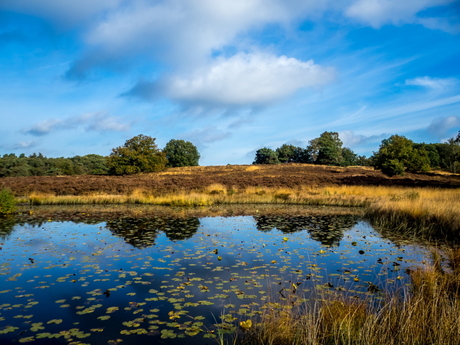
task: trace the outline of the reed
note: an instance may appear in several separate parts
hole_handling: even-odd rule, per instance
[[[460,190],[454,189],[416,188],[369,186],[299,186],[295,188],[288,188],[252,186],[244,188],[231,187],[221,184],[213,183],[201,189],[177,191],[173,193],[153,194],[150,190],[136,189],[128,195],[122,195],[95,193],[88,195],[59,195],[32,193],[28,196],[20,198],[20,202],[38,205],[72,205],[95,204],[140,204],[182,206],[199,206],[241,204],[276,204],[322,206],[362,207],[366,216],[375,226],[395,230],[417,234],[424,234],[430,237],[452,238],[458,235],[460,228]]]
[[[366,216],[376,225],[380,227],[403,232],[410,232],[417,235],[422,235],[430,237],[443,238],[451,239],[457,237],[460,230],[460,190],[452,190],[424,189],[420,188],[407,190],[405,193],[393,194],[388,198],[377,200],[369,205],[366,210]]]

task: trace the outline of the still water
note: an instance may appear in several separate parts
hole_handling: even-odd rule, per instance
[[[89,224],[68,221],[29,223],[14,226],[0,236],[0,343],[69,344],[217,344],[215,337],[220,332],[230,331],[242,321],[255,318],[267,305],[288,300],[294,295],[313,301],[331,292],[360,298],[371,295],[378,300],[383,291],[402,289],[410,282],[406,270],[429,259],[429,252],[422,246],[408,242],[395,243],[381,236],[366,222],[355,216],[316,215],[299,217],[267,216],[212,217],[202,218],[122,218]]]

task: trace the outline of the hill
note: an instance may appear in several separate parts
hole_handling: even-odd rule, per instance
[[[403,176],[388,177],[380,172],[368,167],[338,167],[302,164],[279,164],[277,165],[238,165],[173,168],[157,173],[120,176],[96,175],[61,176],[21,177],[8,177],[0,178],[0,187],[6,187],[11,189],[16,196],[24,196],[33,192],[42,193],[50,193],[56,195],[85,195],[97,193],[118,194],[128,194],[138,189],[157,194],[202,190],[211,185],[216,184],[222,185],[229,189],[238,189],[250,187],[264,187],[295,188],[301,186],[313,186],[311,187],[338,185],[430,187],[455,188],[460,187],[460,175],[448,174],[437,172],[418,174],[412,174],[408,173]]]

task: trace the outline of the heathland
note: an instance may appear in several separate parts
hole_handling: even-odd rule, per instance
[[[259,205],[256,212],[267,204],[289,205],[301,212],[299,205],[330,206],[344,206],[361,214],[383,231],[400,231],[419,239],[425,238],[458,241],[460,230],[460,175],[440,172],[423,173],[389,177],[369,167],[337,167],[303,164],[281,164],[275,165],[226,166],[170,168],[161,172],[120,176],[94,175],[82,176],[0,177],[0,188],[9,189],[26,209],[34,205],[76,205],[87,213],[86,205],[109,205],[133,204],[184,206],[199,213],[206,206],[211,209],[221,205]],[[235,333],[234,344],[432,344],[458,344],[460,340],[460,252],[458,245],[440,246],[433,249],[433,260],[425,267],[409,272],[411,280],[408,292],[402,295],[385,293],[377,308],[372,297],[363,300],[331,295],[313,305],[306,305],[293,294],[262,314],[254,324],[248,320],[240,322],[241,333]],[[374,287],[371,283],[368,291],[372,295]],[[244,213],[244,206],[235,211]],[[121,211],[115,207],[113,213]]]
[[[121,176],[95,175],[65,176],[6,177],[0,179],[0,188],[10,189],[20,203],[32,205],[135,204],[168,205],[173,206],[205,206],[227,204],[280,204],[360,207],[365,214],[378,224],[393,228],[405,229],[410,228],[421,230],[425,233],[437,232],[443,235],[454,236],[460,229],[460,174],[455,174],[440,172],[420,173],[389,177],[381,172],[369,167],[339,167],[290,163],[275,165],[237,165],[169,168],[160,172]]]

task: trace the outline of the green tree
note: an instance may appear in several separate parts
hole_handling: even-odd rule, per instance
[[[413,146],[418,150],[422,152],[426,151],[427,154],[429,159],[429,166],[434,169],[439,169],[441,166],[441,160],[437,146],[438,144],[415,143]]]
[[[458,135],[456,139],[452,138],[448,139],[447,143],[445,145],[445,151],[444,149],[445,154],[443,158],[444,158],[445,165],[448,171],[455,173],[457,173],[460,169],[460,142],[459,137]]]
[[[391,137],[383,140],[378,152],[373,155],[373,166],[390,176],[397,175],[403,175],[405,171],[413,172],[426,171],[430,170],[430,160],[428,156],[428,152],[423,148],[419,149],[415,147],[413,141],[402,136],[396,135],[392,135]]]
[[[89,154],[84,156],[77,156],[70,158],[74,162],[75,170],[76,174],[84,175],[88,174],[89,175],[101,175],[108,174],[107,157],[95,154]]]
[[[171,139],[166,145],[163,151],[166,155],[167,161],[168,161],[167,166],[172,167],[198,166],[200,155],[195,145],[188,141]]]
[[[408,161],[405,162],[406,169],[410,172],[428,172],[431,168],[430,163],[430,159],[427,150],[423,147],[418,149],[414,147],[410,154]]]
[[[371,159],[366,157],[367,156],[361,155],[356,157],[358,158],[357,159],[356,164],[359,166],[370,166],[372,162],[371,163]]]
[[[341,152],[342,157],[341,164],[339,165],[345,166],[358,165],[358,156],[350,149],[346,147],[342,148],[342,154]]]
[[[317,163],[317,161],[319,150],[319,138],[317,138],[310,140],[309,143],[306,148],[306,154],[309,158],[310,162],[308,163]]]
[[[404,174],[405,168],[403,162],[397,159],[389,159],[391,160],[384,161],[381,166],[381,171],[385,174],[389,176],[402,175]]]
[[[159,149],[155,143],[155,138],[150,137],[141,134],[126,141],[124,145],[113,149],[112,152],[108,158],[107,163],[111,174],[120,175],[142,173],[161,171],[165,168],[167,162],[166,155]]]
[[[253,163],[254,164],[276,164],[280,163],[276,151],[273,150],[265,147],[258,150],[257,150],[255,159]]]
[[[0,177],[30,176],[31,174],[31,168],[28,164],[28,160],[23,154],[18,157],[14,154],[5,154],[0,160]]]
[[[311,150],[314,151],[316,150],[316,158],[315,163],[319,164],[334,165],[340,165],[342,161],[342,143],[337,132],[329,132],[325,131],[327,132],[322,133],[319,138],[315,139],[310,142]]]
[[[276,151],[280,163],[290,163],[295,161],[295,153],[296,147],[293,145],[287,144],[283,144],[282,146],[276,149]]]
[[[308,150],[300,147],[295,147],[293,154],[293,162],[298,163],[312,163],[312,159],[310,155]]]

